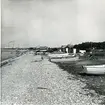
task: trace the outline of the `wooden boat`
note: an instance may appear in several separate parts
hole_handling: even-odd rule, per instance
[[[84,72],[87,74],[92,74],[96,75],[105,74],[105,65],[91,65],[93,66],[89,65],[91,66],[83,66]]]
[[[48,57],[51,58],[57,58],[60,57],[58,58],[62,57],[66,57],[70,55],[67,53],[62,53],[60,54],[49,54]]]
[[[48,59],[52,62],[67,62],[72,61],[76,61],[80,58],[76,56],[68,57],[70,56],[66,57],[54,57],[56,58],[52,57],[54,58],[50,58]]]

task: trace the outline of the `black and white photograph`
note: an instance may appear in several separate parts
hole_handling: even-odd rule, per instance
[[[0,55],[1,59],[0,62],[0,105],[105,105],[105,0],[1,0],[1,42]]]

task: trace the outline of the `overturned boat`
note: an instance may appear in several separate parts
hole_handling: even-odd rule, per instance
[[[105,65],[91,65],[89,66],[83,66],[84,72],[84,73],[88,74],[92,74],[97,75],[105,74]]]

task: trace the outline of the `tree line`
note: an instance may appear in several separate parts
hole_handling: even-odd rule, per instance
[[[84,50],[90,50],[94,48],[95,49],[105,49],[105,41],[103,42],[86,42],[79,44],[74,45],[74,48]]]

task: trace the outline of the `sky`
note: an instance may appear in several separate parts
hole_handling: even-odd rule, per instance
[[[13,47],[11,46],[19,47],[23,47],[42,46],[51,46],[51,47],[64,45],[69,44],[75,44],[88,41],[95,41],[93,42],[101,41],[105,41],[105,0],[2,0],[2,29],[1,27],[2,35],[2,47],[8,47],[6,46]]]

